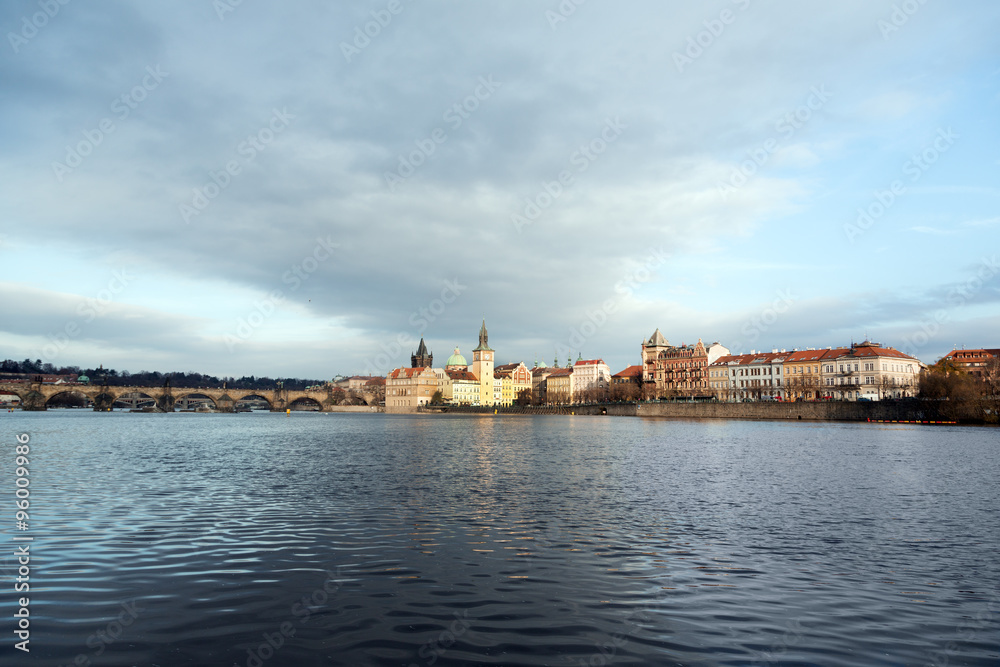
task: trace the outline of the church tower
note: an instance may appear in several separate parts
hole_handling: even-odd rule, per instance
[[[428,350],[422,337],[415,354],[411,354],[411,368],[423,368],[432,367],[433,363],[433,355]]]
[[[493,405],[494,395],[493,391],[494,375],[494,350],[488,346],[488,336],[484,319],[479,335],[479,344],[473,351],[473,366],[472,371],[479,380],[480,390],[480,405],[487,406]]]

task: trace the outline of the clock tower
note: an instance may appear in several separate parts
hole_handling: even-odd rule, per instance
[[[472,372],[478,378],[480,387],[480,405],[485,406],[493,405],[494,394],[493,390],[494,376],[494,350],[488,346],[488,335],[484,319],[479,334],[479,344],[473,351],[473,365]]]

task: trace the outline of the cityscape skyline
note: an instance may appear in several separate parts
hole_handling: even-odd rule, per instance
[[[984,1],[953,5],[856,0],[824,7],[723,0],[703,6],[645,1],[618,8],[594,3],[507,3],[500,7],[382,2],[331,7],[220,2],[170,7],[120,3],[107,7],[15,1],[0,9],[4,31],[2,120],[0,260],[5,268],[0,291],[0,357],[41,359],[52,364],[282,376],[384,373],[405,363],[421,338],[441,352],[475,345],[463,332],[485,315],[507,361],[599,356],[616,370],[635,363],[637,343],[657,326],[676,343],[718,340],[735,352],[844,345],[869,338],[932,363],[955,347],[993,347],[1000,320],[999,214],[1000,68],[993,27],[1000,8]]]

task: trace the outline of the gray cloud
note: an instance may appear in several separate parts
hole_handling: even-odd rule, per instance
[[[424,4],[403,0],[403,10],[348,59],[342,51],[387,3],[344,6],[309,1],[272,6],[244,2],[220,18],[210,2],[164,7],[121,2],[93,6],[71,2],[17,53],[3,53],[0,84],[14,93],[0,103],[2,201],[12,241],[60,253],[81,252],[101,262],[125,253],[153,273],[202,281],[207,289],[195,298],[212,300],[214,284],[228,284],[264,293],[279,288],[315,322],[315,342],[294,347],[302,354],[330,354],[328,374],[361,366],[399,333],[418,334],[412,315],[438,297],[445,280],[457,280],[468,289],[424,330],[440,355],[473,337],[483,315],[514,356],[551,355],[606,299],[619,299],[621,309],[582,346],[623,366],[637,358],[634,343],[660,325],[672,340],[737,337],[753,305],[736,306],[699,276],[689,288],[702,305],[672,299],[662,266],[634,299],[614,289],[656,247],[676,257],[698,258],[776,231],[784,218],[823,209],[830,168],[849,147],[877,140],[902,141],[908,130],[894,127],[957,70],[993,51],[988,19],[999,11],[987,2],[958,13],[927,4],[904,30],[884,40],[877,23],[892,12],[891,3],[848,2],[830,6],[720,2],[705,7],[679,3],[585,4],[554,29],[545,11],[558,11],[558,3],[513,2],[493,7],[456,2]],[[787,341],[825,336],[817,321],[837,331],[921,317],[920,301],[892,292],[863,307],[850,298],[812,293],[768,334]],[[141,337],[163,359],[209,366],[216,347],[200,318],[124,311],[92,329],[108,348]],[[724,202],[717,189],[747,153],[777,135],[792,168],[775,161]],[[2,298],[27,314],[3,330],[19,336],[43,336],[59,320],[55,298],[45,313],[8,291]],[[269,344],[249,340],[240,355],[225,362],[261,374],[253,365],[316,368],[294,354],[277,359]],[[780,135],[776,123],[824,84],[833,96],[791,140]],[[328,237],[339,250],[294,291],[285,276]],[[727,8],[736,18],[680,72],[675,58]],[[105,120],[115,126],[61,181],[52,168]],[[392,190],[385,177],[439,129],[447,138]],[[520,232],[510,218],[540,201],[562,171],[573,180]],[[168,74],[124,116],[115,102],[142,84],[151,67]],[[240,168],[196,216],[182,214],[229,164]],[[581,148],[600,136],[610,118],[625,127],[596,159],[580,161]],[[16,26],[37,4],[18,1],[0,10],[0,25]],[[482,77],[500,84],[463,116],[452,111],[481,86]],[[749,272],[738,287],[757,290],[754,303],[771,299],[772,283]],[[281,130],[267,134],[276,109],[293,116]],[[325,342],[329,321],[353,333]],[[965,50],[957,50],[949,29],[960,29]],[[272,139],[251,152],[248,137]]]

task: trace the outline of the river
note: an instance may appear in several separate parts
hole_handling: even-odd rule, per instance
[[[794,422],[688,421],[582,416],[410,416],[313,413],[139,414],[56,410],[2,413],[8,505],[3,527],[7,545],[30,536],[30,657],[4,641],[0,663],[32,665],[402,665],[1000,665],[1000,431],[994,428]],[[15,437],[29,434],[30,505],[27,531],[14,529]],[[12,545],[0,561],[5,588],[11,585],[19,567]],[[4,595],[4,636],[14,637],[16,601]]]

